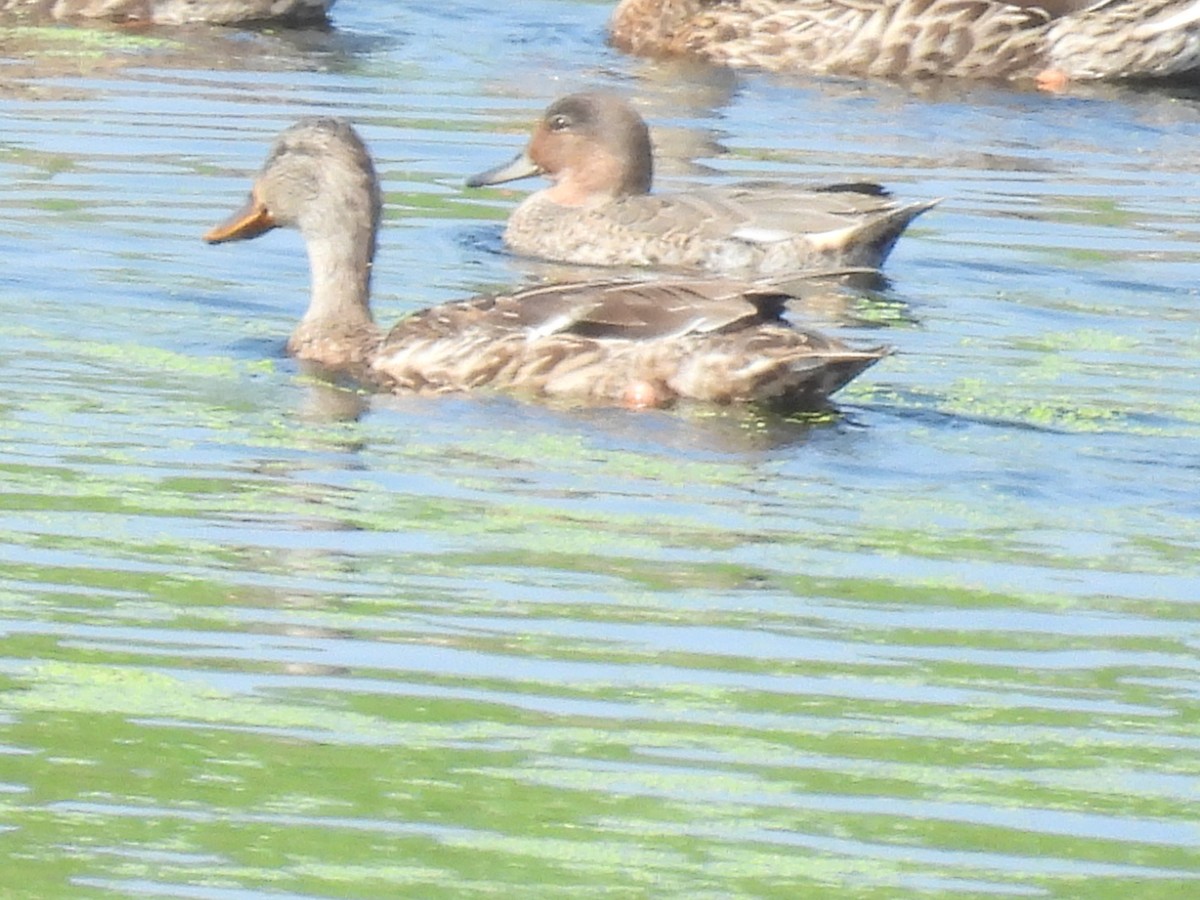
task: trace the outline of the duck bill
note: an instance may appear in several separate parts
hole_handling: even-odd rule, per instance
[[[471,188],[504,183],[542,174],[542,169],[531,160],[526,149],[509,162],[470,177],[466,180],[466,185]]]
[[[205,241],[212,244],[254,238],[276,227],[277,224],[264,204],[252,195],[246,205],[226,220],[210,229],[204,236]]]

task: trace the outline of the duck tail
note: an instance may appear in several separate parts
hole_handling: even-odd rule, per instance
[[[891,197],[891,192],[884,186],[874,182],[858,181],[854,182],[843,182],[820,185],[815,190],[820,193],[838,193],[847,192],[876,197]]]
[[[770,401],[770,405],[783,411],[793,411],[819,409],[827,404],[831,396],[880,360],[894,352],[892,347],[881,345],[876,347],[859,350],[845,349],[829,356],[800,358],[792,361],[789,367],[789,376],[780,395]]]
[[[884,210],[850,226],[812,236],[811,241],[815,249],[827,258],[843,266],[881,267],[902,234],[913,220],[941,201],[935,200],[911,203]]]
[[[890,346],[880,346],[857,349],[839,343],[836,347],[830,346],[817,350],[811,346],[793,346],[787,351],[764,355],[744,366],[737,374],[738,389],[734,399],[758,403],[780,413],[819,410],[826,406],[830,397],[867,369],[894,351]]]

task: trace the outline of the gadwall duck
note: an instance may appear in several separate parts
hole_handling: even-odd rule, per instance
[[[578,93],[558,99],[542,115],[526,148],[513,161],[467,179],[468,187],[498,184],[535,175],[545,175],[553,185],[526,198],[509,217],[503,238],[515,253],[575,264],[619,266],[650,266],[748,277],[771,276],[831,266],[879,267],[906,226],[934,203],[895,204],[878,185],[864,183],[833,185],[803,192],[786,185],[763,182],[669,194],[650,194],[653,164],[649,130],[640,115],[623,98],[607,93]]]
[[[307,25],[324,23],[335,0],[0,0],[0,11],[28,10],[49,15],[56,19],[105,19],[122,22],[173,25],[197,24],[234,25],[252,24]]]
[[[1200,4],[1195,0],[620,0],[610,22],[610,37],[616,47],[642,55],[686,55],[729,66],[843,75],[906,78],[946,76],[993,79],[1035,79],[1044,89],[1062,88],[1070,79],[1163,78],[1200,68]]]
[[[296,227],[306,242],[313,286],[308,308],[287,344],[288,353],[353,375],[387,390],[435,393],[487,388],[582,401],[633,406],[664,406],[680,398],[717,402],[758,402],[788,410],[819,407],[827,397],[886,354],[887,348],[854,349],[835,339],[789,325],[781,316],[788,296],[775,289],[722,280],[679,280],[650,283],[592,282],[553,285],[447,303],[413,314],[385,333],[374,324],[369,307],[369,287],[381,209],[380,191],[369,152],[352,127],[341,119],[313,118],[300,121],[280,134],[253,185],[247,205],[204,236],[213,243],[251,238],[277,227]]]

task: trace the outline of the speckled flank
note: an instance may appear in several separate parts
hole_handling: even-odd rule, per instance
[[[1165,77],[1194,69],[1200,64],[1200,5],[1194,0],[1050,0],[1009,3],[998,0],[732,0],[718,4],[697,0],[621,0],[610,22],[611,41],[619,48],[642,55],[689,55],[722,65],[857,76],[912,78],[947,76],[992,79],[1035,79],[1054,71],[1066,79]]]

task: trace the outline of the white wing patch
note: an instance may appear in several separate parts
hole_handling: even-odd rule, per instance
[[[735,239],[754,244],[765,244],[776,243],[792,239],[795,235],[791,232],[785,230],[751,226],[741,226],[731,231],[730,236]]]
[[[859,225],[852,225],[846,227],[808,236],[812,245],[817,252],[838,250],[847,246],[848,242],[854,238],[860,229]]]
[[[525,339],[530,342],[558,332],[576,322],[577,316],[570,312],[564,312],[550,318],[534,328],[529,329]]]

